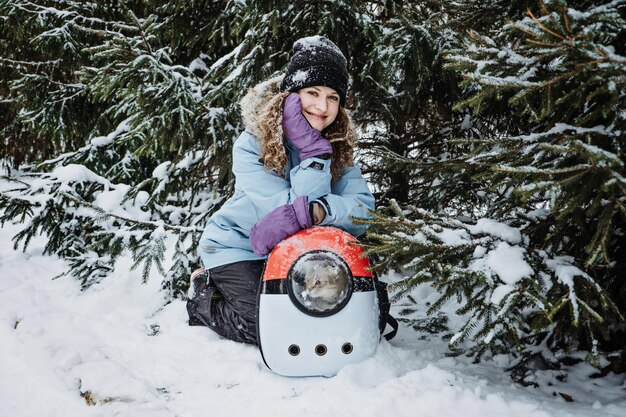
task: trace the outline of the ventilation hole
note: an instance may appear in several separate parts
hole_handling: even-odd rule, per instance
[[[353,349],[353,348],[352,344],[347,342],[342,345],[341,350],[344,354],[348,354],[352,353]]]
[[[290,355],[295,356],[299,355],[300,351],[300,349],[298,345],[293,344],[288,347],[288,351]]]
[[[321,344],[315,347],[315,353],[320,356],[322,356],[326,354],[327,353],[327,349],[325,345]]]

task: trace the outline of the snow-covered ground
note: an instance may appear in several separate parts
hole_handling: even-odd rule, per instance
[[[435,416],[492,417],[511,416],[536,417],[559,416],[626,416],[626,386],[623,376],[612,375],[602,379],[587,379],[595,371],[584,364],[572,369],[566,382],[561,382],[549,374],[536,376],[543,386],[537,389],[515,385],[505,373],[507,357],[473,365],[469,359],[446,357],[446,344],[433,335],[418,333],[403,325],[394,341],[381,343],[374,357],[362,363],[345,367],[333,378],[286,378],[274,374],[266,368],[257,348],[224,340],[204,327],[188,327],[184,301],[176,301],[164,306],[158,275],[143,285],[138,271],[130,271],[130,259],[119,262],[114,275],[82,293],[76,280],[68,277],[51,280],[65,269],[59,259],[42,255],[44,240],[36,240],[25,253],[13,250],[11,238],[19,229],[19,225],[6,224],[0,231],[0,416],[12,417],[93,416],[247,416],[344,416]],[[424,303],[435,295],[427,287],[414,292],[414,297]],[[567,402],[558,392],[570,396],[575,401]],[[413,318],[425,317],[419,310]]]

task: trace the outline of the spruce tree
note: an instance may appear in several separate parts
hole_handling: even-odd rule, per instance
[[[497,141],[498,152],[493,152],[494,144],[487,144],[477,155],[475,161],[489,168],[489,181],[512,191],[510,198],[503,200],[498,209],[503,213],[524,207],[520,215],[532,219],[524,231],[534,249],[573,257],[575,264],[590,277],[599,288],[595,289],[562,282],[563,288],[552,295],[556,301],[547,315],[556,323],[553,334],[557,346],[612,350],[623,346],[624,335],[612,326],[621,321],[626,311],[623,295],[625,288],[619,277],[626,271],[622,254],[626,245],[622,232],[626,220],[624,174],[624,109],[626,105],[624,79],[624,1],[598,3],[581,12],[571,8],[564,2],[544,2],[523,20],[510,24],[502,35],[493,40],[474,33],[476,50],[462,55],[479,64],[464,61],[474,75],[468,77],[468,87],[480,89],[458,106],[468,106],[480,114],[483,103],[505,102],[519,113],[526,128],[524,133]],[[532,218],[533,210],[541,205],[549,210],[545,216]],[[604,315],[599,311],[610,306],[614,314]],[[576,291],[576,299],[567,295]],[[610,302],[603,297],[606,293]]]
[[[177,236],[175,261],[164,284],[175,295],[182,290],[186,273],[197,261],[193,250],[202,221],[220,199],[221,190],[228,186],[228,166],[216,164],[215,150],[225,143],[223,131],[229,131],[225,110],[205,104],[201,95],[202,81],[189,63],[175,66],[176,54],[165,44],[171,39],[164,30],[166,24],[158,19],[158,9],[146,2],[118,2],[112,5],[66,2],[41,3],[16,1],[3,3],[3,10],[13,24],[23,21],[32,24],[23,37],[8,40],[2,56],[11,55],[9,45],[33,44],[39,46],[41,55],[56,63],[58,69],[30,71],[30,67],[17,68],[9,85],[9,102],[18,118],[3,130],[5,143],[13,143],[15,150],[28,154],[30,145],[15,133],[22,125],[20,132],[52,146],[32,155],[15,191],[3,195],[3,221],[15,218],[30,219],[15,240],[25,246],[36,233],[48,235],[47,253],[55,253],[69,260],[70,270],[86,286],[98,281],[112,270],[116,258],[126,249],[131,250],[146,279],[153,263],[165,274],[162,265],[166,229]],[[14,49],[20,57],[26,46]],[[209,130],[212,122],[222,130]]]
[[[362,160],[364,171],[375,185],[377,201],[383,204],[391,198],[403,203],[422,199],[419,183],[435,181],[435,175],[426,178],[416,174],[421,168],[403,162],[419,159],[424,162],[437,160],[444,151],[440,145],[452,126],[456,124],[458,116],[451,113],[451,108],[458,95],[455,74],[443,68],[442,53],[447,46],[455,42],[455,34],[445,30],[443,24],[447,17],[445,7],[434,2],[415,2],[389,1],[382,4],[374,11],[372,43],[358,56],[362,69],[353,82],[356,99],[355,117],[362,130],[360,146],[363,156]]]
[[[14,240],[25,249],[35,234],[47,235],[46,251],[67,259],[69,272],[87,286],[109,276],[119,255],[130,252],[146,280],[154,267],[163,275],[163,285],[172,297],[184,294],[189,274],[198,264],[196,245],[206,220],[232,192],[233,180],[230,170],[232,143],[243,129],[237,103],[250,87],[283,71],[294,41],[303,36],[325,35],[336,42],[348,58],[353,90],[347,104],[360,130],[360,160],[382,208],[372,216],[366,247],[379,271],[392,268],[407,275],[395,288],[395,299],[409,297],[417,285],[430,282],[442,296],[429,310],[434,314],[449,300],[455,299],[466,322],[456,334],[449,334],[451,347],[460,353],[466,348],[477,357],[490,352],[518,352],[521,377],[533,357],[557,367],[553,354],[587,349],[590,361],[624,346],[620,325],[626,312],[626,292],[619,278],[624,274],[624,110],[624,1],[518,2],[494,0],[486,11],[484,2],[379,2],[195,1],[150,2],[146,1],[89,2],[0,0],[0,157],[14,188],[0,194],[1,222],[22,222],[24,227]]]
[[[47,235],[46,253],[56,253],[70,262],[68,271],[88,286],[105,278],[112,270],[118,257],[129,250],[147,280],[153,266],[164,276],[163,284],[173,297],[184,294],[191,270],[198,266],[196,247],[205,222],[232,191],[233,179],[230,172],[232,143],[243,129],[237,104],[248,88],[263,80],[280,74],[287,62],[294,41],[301,37],[321,34],[335,40],[348,55],[362,39],[368,20],[361,18],[367,9],[349,2],[307,3],[296,6],[287,1],[257,2],[116,2],[110,5],[98,3],[2,1],[0,9],[4,26],[0,66],[7,81],[0,86],[4,104],[12,114],[2,122],[2,159],[11,168],[20,168],[6,179],[15,183],[15,189],[2,193],[0,205],[4,210],[0,221],[24,221],[24,228],[15,238],[16,246],[26,247],[35,234]],[[30,44],[40,45],[28,60],[24,54]],[[163,265],[166,249],[172,254],[167,271]]]
[[[484,34],[473,30],[463,44],[447,51],[448,68],[463,76],[463,99],[454,105],[454,111],[466,112],[465,129],[456,130],[454,139],[446,141],[451,151],[436,163],[440,184],[419,184],[422,195],[435,194],[440,202],[439,208],[419,199],[401,206],[392,204],[392,215],[375,215],[368,252],[382,256],[381,268],[392,267],[407,271],[408,277],[397,285],[399,298],[421,283],[431,283],[443,295],[430,309],[433,313],[452,297],[462,304],[458,312],[467,315],[466,324],[451,339],[451,347],[460,349],[467,346],[479,356],[487,352],[517,351],[522,362],[515,369],[522,377],[531,358],[540,357],[545,363],[557,366],[553,352],[589,351],[589,360],[597,364],[600,356],[623,348],[624,335],[618,324],[625,319],[624,288],[618,277],[623,275],[624,179],[624,41],[623,1],[589,5],[579,11],[558,0],[530,8],[525,18],[496,19],[497,25],[481,16]],[[424,159],[419,155],[412,161],[401,154],[395,157],[419,175],[426,175]],[[476,12],[473,1],[464,5],[467,17]],[[508,259],[510,268],[503,268],[497,260]],[[510,275],[514,265],[518,265],[517,274]]]

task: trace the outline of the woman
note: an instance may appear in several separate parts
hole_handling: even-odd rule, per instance
[[[302,229],[317,225],[338,227],[358,237],[366,228],[351,222],[351,216],[367,217],[367,209],[374,209],[374,199],[358,167],[354,166],[352,158],[355,135],[351,120],[344,109],[348,82],[346,59],[336,45],[324,37],[316,36],[298,40],[294,45],[293,54],[284,77],[272,79],[253,88],[240,102],[246,129],[235,142],[233,150],[233,170],[236,179],[234,195],[210,218],[201,238],[199,249],[204,268],[192,274],[193,297],[186,303],[191,325],[206,325],[222,336],[235,341],[257,344],[256,325],[256,300],[265,261],[272,248],[284,239]]]

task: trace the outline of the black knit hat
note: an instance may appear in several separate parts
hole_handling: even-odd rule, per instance
[[[306,87],[317,86],[324,86],[332,88],[339,94],[341,106],[345,106],[348,83],[347,61],[339,48],[330,40],[322,36],[313,36],[300,39],[293,44],[293,55],[288,65],[286,73],[280,87],[281,92],[289,91],[294,92]]]

